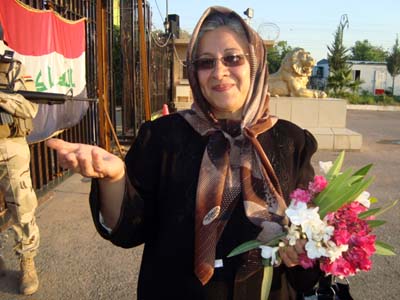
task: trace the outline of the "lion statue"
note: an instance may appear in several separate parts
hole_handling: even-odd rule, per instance
[[[301,48],[295,48],[294,50],[286,54],[278,71],[270,75],[268,82],[270,95],[274,97],[285,96],[297,97],[318,98],[324,98],[327,96],[325,92],[317,90],[309,89],[306,87],[315,62],[310,53]]]

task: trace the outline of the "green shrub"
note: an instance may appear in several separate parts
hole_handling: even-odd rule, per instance
[[[342,98],[347,100],[349,104],[359,104],[380,105],[400,105],[400,96],[390,96],[385,94],[381,95],[376,95],[376,96],[372,94],[367,91],[363,90],[360,94],[349,94],[341,95],[341,99]]]

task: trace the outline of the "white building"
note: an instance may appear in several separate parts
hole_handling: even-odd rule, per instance
[[[362,81],[361,88],[362,89],[374,94],[382,94],[386,91],[391,91],[393,84],[393,79],[387,70],[386,62],[359,61],[349,61],[352,65],[353,75],[353,79],[358,79]],[[393,95],[400,95],[400,76],[397,76],[395,80],[394,91]]]
[[[391,91],[392,85],[392,76],[387,72],[386,62],[360,61],[349,61],[353,72],[353,80],[359,79],[363,82],[360,87],[360,89],[376,95],[382,94],[386,91]],[[327,79],[329,75],[329,67],[328,62],[325,58],[317,63],[313,70],[312,76],[317,79],[313,79],[321,84],[325,84]],[[394,95],[400,95],[400,75],[395,78]]]

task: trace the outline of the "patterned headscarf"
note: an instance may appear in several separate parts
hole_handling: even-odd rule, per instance
[[[262,229],[259,239],[267,240],[282,230],[282,225],[285,221],[284,214],[286,206],[278,180],[269,161],[257,139],[257,135],[268,130],[276,124],[277,118],[269,115],[269,98],[267,82],[268,74],[266,62],[266,51],[262,40],[256,32],[248,26],[240,16],[229,9],[222,7],[211,7],[205,11],[194,30],[187,52],[188,76],[194,99],[194,103],[191,109],[179,112],[185,119],[200,135],[209,137],[202,161],[197,189],[196,202],[195,239],[195,273],[203,284],[207,283],[212,276],[214,269],[216,246],[224,228],[238,200],[243,197],[245,212],[250,221]],[[200,87],[196,70],[192,63],[196,58],[196,51],[200,30],[208,18],[219,19],[236,19],[242,26],[246,35],[244,38],[248,41],[249,53],[248,58],[250,65],[250,89],[242,109],[242,117],[240,121],[230,120],[218,120],[211,111],[210,105],[203,95]]]

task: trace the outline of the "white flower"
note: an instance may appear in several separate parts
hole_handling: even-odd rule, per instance
[[[319,258],[322,256],[327,256],[327,252],[325,247],[324,247],[323,243],[312,240],[310,240],[306,243],[305,248],[307,252],[307,256],[311,259]]]
[[[259,248],[261,248],[261,256],[265,259],[271,259],[271,265],[273,265],[277,263],[278,262],[277,257],[277,252],[279,249],[279,247],[271,247],[263,245],[260,245]]]
[[[318,219],[314,218],[316,219],[310,220],[302,225],[302,229],[306,234],[308,238],[314,240],[314,241],[325,242],[329,240],[333,234],[334,230],[334,226],[329,226],[324,222],[322,220]]]
[[[294,246],[295,245],[297,240],[300,239],[300,233],[301,229],[300,226],[294,225],[296,224],[291,224],[291,225],[288,229],[288,233],[286,237],[290,246]]]
[[[334,226],[327,225],[324,221],[324,223],[323,234],[322,239],[324,242],[328,242],[333,235],[334,233],[334,228],[335,230]]]
[[[319,161],[319,165],[321,172],[324,172],[322,173],[327,174],[332,166],[333,165],[332,161],[322,162],[324,161]]]
[[[348,250],[348,246],[347,244],[338,246],[332,241],[328,241],[327,244],[327,255],[325,256],[329,257],[331,262],[333,262],[337,259],[341,257],[343,252],[345,252]]]
[[[292,223],[296,225],[300,225],[304,229],[303,225],[307,222],[316,220],[320,220],[320,217],[318,213],[318,207],[312,208],[308,208],[306,203],[292,201],[288,208],[286,210],[286,214]]]
[[[367,208],[371,207],[370,206],[370,202],[369,197],[370,199],[370,193],[366,191],[363,191],[355,200]]]

